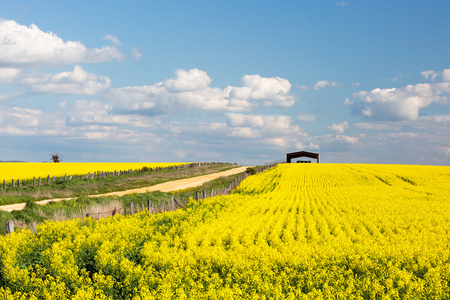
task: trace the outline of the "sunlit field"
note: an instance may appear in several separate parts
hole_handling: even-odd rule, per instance
[[[63,163],[0,163],[0,181],[6,180],[29,179],[35,177],[47,177],[71,175],[83,175],[88,173],[101,172],[112,172],[117,171],[141,169],[144,167],[152,168],[161,167],[161,168],[185,164],[186,163],[148,163],[144,162],[136,163]]]
[[[117,216],[96,221],[88,219],[38,225],[38,234],[25,230],[0,238],[0,298],[27,299],[32,297],[58,299],[209,299],[450,299],[450,167],[386,165],[318,164],[284,164],[272,169],[249,177],[230,195],[213,197],[197,202],[192,200],[184,209],[155,215],[144,212],[131,216]]]

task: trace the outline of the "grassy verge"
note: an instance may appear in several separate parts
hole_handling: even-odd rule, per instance
[[[237,166],[230,164],[214,164],[174,170],[166,170],[155,172],[145,172],[137,174],[124,175],[93,179],[84,179],[58,180],[54,183],[33,187],[33,186],[3,190],[0,191],[0,205],[28,202],[46,199],[75,197],[119,191],[153,185],[169,181],[203,175],[219,172],[231,169]]]
[[[173,196],[184,202],[197,193],[206,190],[228,187],[233,180],[243,173],[219,178],[197,187],[168,193],[156,191],[148,193],[132,194],[121,196],[94,197],[82,196],[69,200],[57,202],[51,202],[45,205],[38,205],[32,201],[28,201],[25,210],[9,212],[0,211],[0,234],[5,234],[6,230],[4,225],[10,220],[14,220],[16,227],[26,227],[32,229],[31,222],[40,223],[47,220],[54,221],[59,221],[77,218],[84,218],[88,212],[95,216],[99,213],[109,213],[114,209],[127,208],[129,213],[130,204],[132,201],[136,208],[142,209],[142,205],[147,206],[149,199],[154,206],[159,206],[164,202],[168,202]]]

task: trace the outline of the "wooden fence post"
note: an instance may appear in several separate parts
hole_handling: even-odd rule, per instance
[[[14,224],[12,220],[11,220],[7,223],[6,224],[6,233],[10,233],[14,232]]]
[[[115,216],[116,214],[116,207],[115,207],[112,213],[112,216]]]
[[[21,186],[21,184],[20,179],[17,180],[18,184],[19,189]]]
[[[38,185],[41,186],[41,177],[39,177],[38,181]]]
[[[36,179],[37,178],[33,177],[33,186],[36,186]]]
[[[88,213],[87,212],[86,217],[90,217],[90,214]]]
[[[181,203],[181,199],[179,203],[174,197],[174,203],[176,206],[177,207],[182,207]]]
[[[6,182],[7,181],[3,180],[3,189],[6,190]]]
[[[134,213],[134,203],[132,202],[130,202],[130,214],[133,215]]]
[[[151,209],[151,201],[149,200],[147,200],[147,204],[149,212]]]
[[[175,210],[175,201],[174,196],[171,196],[171,199],[172,211]]]

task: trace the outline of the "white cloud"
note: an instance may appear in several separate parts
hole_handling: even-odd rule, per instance
[[[432,70],[426,71],[421,72],[421,75],[425,77],[426,81],[427,80],[435,81],[438,76],[442,76],[441,77],[444,82],[450,82],[450,69],[445,69],[441,72]]]
[[[290,93],[290,83],[286,79],[278,78],[265,78],[258,75],[247,75],[242,78],[243,87],[235,87],[229,86],[223,89],[210,87],[212,80],[205,71],[197,69],[185,70],[180,69],[175,72],[175,77],[152,85],[111,89],[108,96],[118,109],[147,114],[158,114],[170,111],[196,110],[205,111],[223,111],[234,112],[251,111],[261,100],[265,106],[279,106],[286,107],[294,104],[294,97]]]
[[[336,124],[334,124],[328,127],[329,130],[336,133],[341,134],[342,134],[346,131],[345,130],[349,128],[349,123],[346,121]]]
[[[31,91],[40,93],[57,94],[95,95],[101,91],[110,87],[111,80],[106,76],[99,76],[86,71],[80,66],[76,65],[73,71],[69,72],[63,72],[52,75],[53,74],[46,74],[38,73],[29,75],[21,79],[20,83],[27,85],[29,85]]]
[[[100,101],[93,101],[79,100],[67,109],[64,104],[64,108],[68,113],[67,124],[71,126],[90,125],[107,125],[112,126],[123,125],[127,125],[135,127],[150,127],[152,124],[149,119],[138,115],[132,115],[114,114],[112,111],[113,109],[111,105]]]
[[[344,135],[323,135],[325,136],[321,136],[318,138],[322,141],[321,145],[328,144],[328,146],[340,146],[336,148],[341,148],[344,144],[346,149],[347,148],[349,143],[350,144],[355,144],[359,141],[359,137],[355,137]]]
[[[279,130],[286,130],[292,128],[290,117],[286,116],[257,115],[235,114],[228,114],[228,125],[231,127],[253,127],[265,130],[272,130],[270,131]]]
[[[292,122],[291,118],[287,116],[273,115],[261,115],[241,114],[231,113],[227,115],[227,126],[230,131],[226,136],[247,139],[252,139],[252,143],[256,139],[264,145],[268,145],[278,147],[293,147],[299,143],[308,142],[308,135]]]
[[[443,81],[448,82],[450,82],[450,69],[446,69],[442,71],[442,77]]]
[[[124,56],[119,50],[114,47],[106,46],[100,49],[89,49],[80,42],[70,41],[65,42],[54,33],[41,31],[35,24],[31,24],[29,27],[19,24],[12,20],[0,20],[0,54],[0,66],[8,66],[15,67],[33,65],[51,65],[81,63],[96,63],[114,60],[123,60]]]
[[[0,112],[0,133],[11,135],[33,135],[37,133],[37,129],[36,128],[40,126],[43,114],[44,113],[40,110],[26,108],[14,107],[1,107]]]
[[[441,74],[438,72],[436,72],[432,70],[428,70],[430,71],[425,71],[421,72],[421,75],[425,77],[426,81],[427,80],[430,78],[431,81],[433,81]]]
[[[450,92],[450,83],[444,82],[434,84],[424,83],[413,85],[409,85],[402,88],[383,89],[377,88],[371,91],[361,91],[353,94],[354,98],[360,99],[360,101],[352,102],[346,100],[345,104],[350,105],[353,114],[360,115],[365,118],[371,118],[377,120],[390,120],[394,121],[407,120],[414,120],[418,118],[420,109],[427,107],[433,102],[445,104],[448,98],[441,95]]]
[[[0,68],[0,83],[11,83],[21,72],[21,70],[20,69],[12,68]]]
[[[117,35],[107,35],[103,38],[106,40],[110,40],[113,44],[117,46],[121,46],[122,44],[120,40],[115,36]]]
[[[140,49],[135,47],[133,48],[131,48],[131,52],[133,57],[134,57],[137,62],[139,62],[141,57],[142,57],[142,54]]]
[[[325,80],[323,81],[319,81],[313,86],[315,90],[318,90],[322,88],[329,87],[337,87],[340,85],[336,82],[330,82],[329,80]]]
[[[233,131],[229,136],[243,138],[256,138],[260,137],[260,132],[252,128],[248,127],[244,127],[242,128],[238,128],[234,130]]]
[[[203,90],[207,89],[212,81],[212,79],[208,76],[206,72],[195,68],[188,71],[181,69],[175,70],[176,77],[164,81],[164,86],[168,92],[176,93],[179,92],[185,92]]]
[[[241,78],[241,83],[242,87],[234,87],[230,93],[230,98],[234,98],[244,100],[264,100],[264,106],[270,106],[289,107],[294,104],[295,98],[290,93],[291,85],[288,80],[279,77],[265,78],[258,75],[246,75]]]

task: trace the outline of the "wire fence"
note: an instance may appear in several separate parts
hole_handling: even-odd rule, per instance
[[[162,203],[156,203],[148,199],[146,204],[142,203],[136,204],[131,201],[129,207],[121,207],[106,211],[100,212],[94,212],[86,213],[85,217],[87,217],[98,220],[102,218],[120,215],[126,216],[145,211],[151,214],[164,213],[162,212],[173,211],[182,208],[188,203],[189,199],[175,198],[173,195],[171,198],[160,202]],[[237,177],[226,187],[219,187],[196,192],[192,198],[197,201],[200,201],[207,198],[222,195],[229,195],[243,180],[252,175],[249,171],[245,173]],[[6,228],[6,233],[12,233],[17,228],[27,228],[34,232],[37,232],[35,222],[28,222],[28,223],[16,220],[10,220],[5,224]],[[279,163],[275,163],[255,169],[255,175],[276,166]]]

